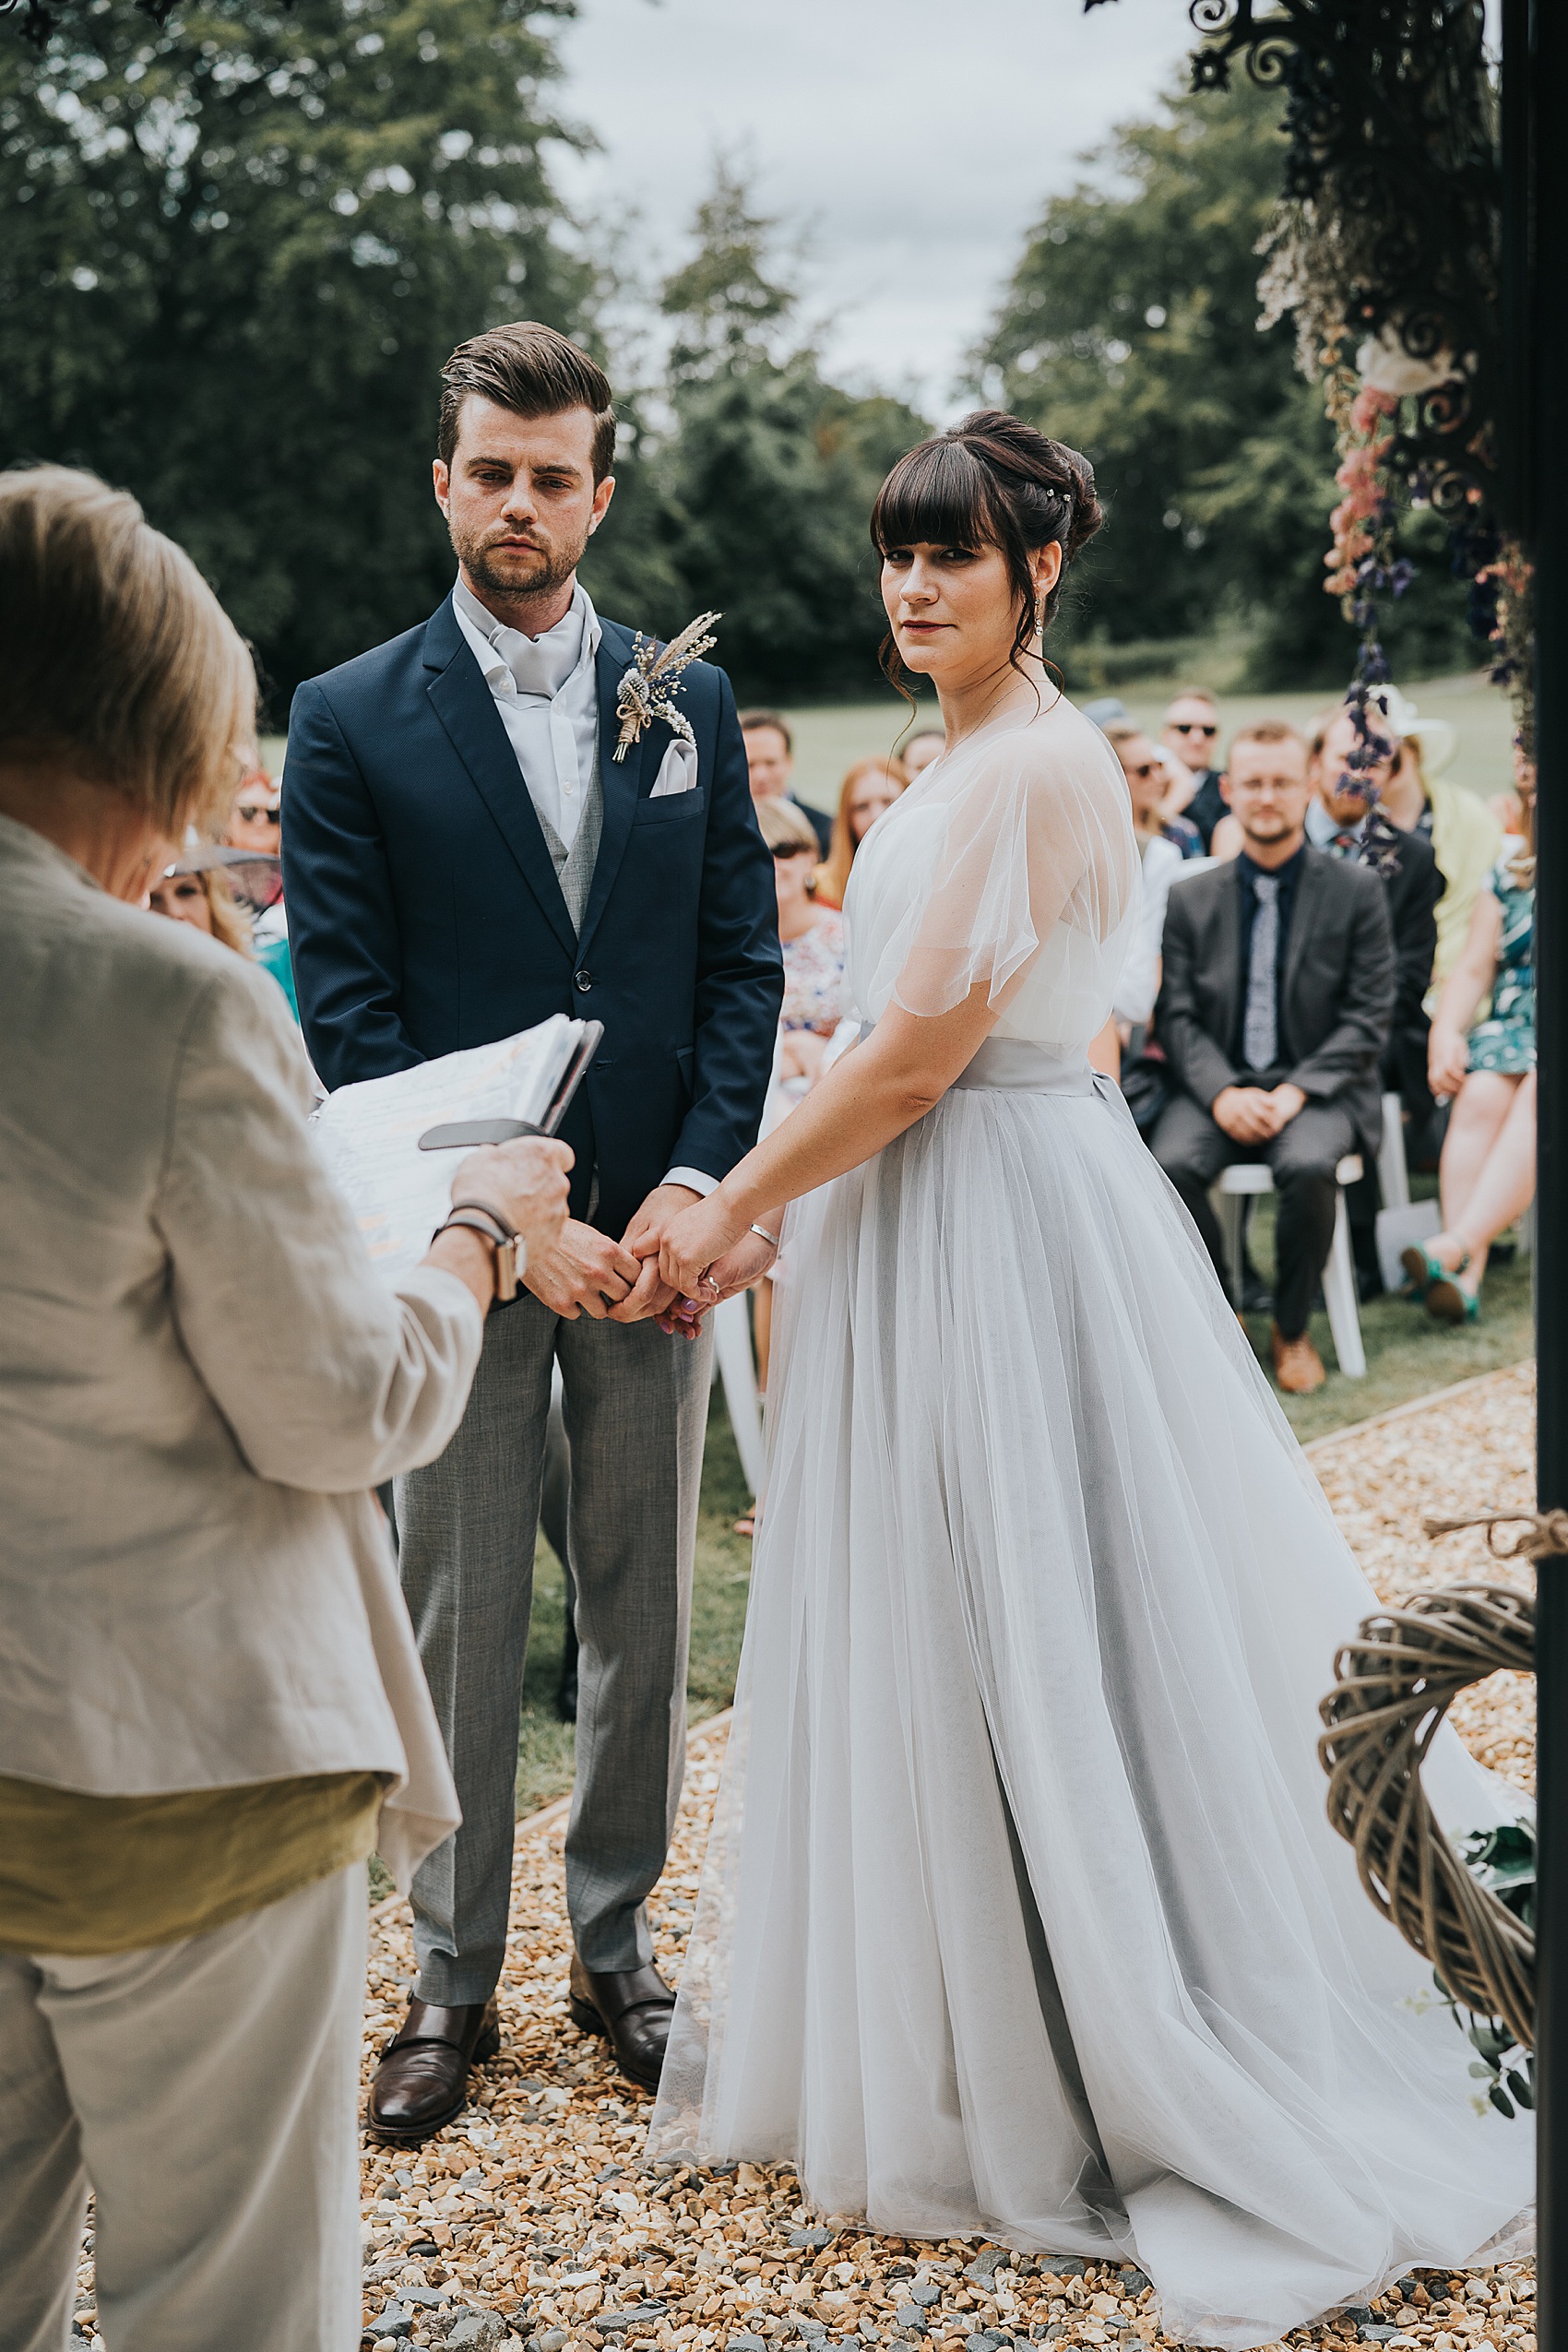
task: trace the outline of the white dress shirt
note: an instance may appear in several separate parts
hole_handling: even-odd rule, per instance
[[[601,633],[595,608],[579,581],[566,613],[553,627],[533,638],[499,622],[459,579],[453,590],[454,612],[493,697],[533,806],[569,850],[576,835],[597,757],[599,719],[596,656]],[[717,1188],[717,1178],[683,1166],[670,1170],[664,1181],[683,1185],[705,1197]]]
[[[569,850],[576,834],[597,754],[598,693],[595,659],[601,628],[590,599],[578,583],[564,619],[535,638],[498,622],[459,579],[454,589],[454,612],[493,695],[535,809]]]

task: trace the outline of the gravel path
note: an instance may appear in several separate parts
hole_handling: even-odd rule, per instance
[[[639,2170],[648,2100],[617,2075],[565,2013],[569,1938],[562,1879],[564,1820],[554,1807],[517,1844],[509,1965],[503,1981],[504,2053],[475,2078],[476,2098],[457,2125],[414,2155],[367,2147],[363,2165],[366,2346],[535,2346],[537,2352],[590,2352],[629,2342],[636,2351],[755,2352],[825,2339],[932,2346],[933,2352],[1004,2352],[1014,2341],[1137,2347],[1163,2343],[1141,2273],[1011,2255],[973,2242],[920,2243],[868,2235],[852,2219],[808,2214],[790,2171],[742,2165],[726,2174]],[[1408,1412],[1319,1442],[1313,1461],[1349,1540],[1385,1600],[1464,1575],[1509,1576],[1469,1535],[1431,1545],[1419,1534],[1421,1512],[1529,1498],[1535,1384],[1528,1366],[1491,1374]],[[1391,2343],[1395,2352],[1467,2352],[1487,2345],[1535,2352],[1533,2264],[1515,2263],[1466,2279],[1413,2274],[1375,2308],[1353,2309],[1285,2339],[1292,2346]],[[722,1719],[695,1734],[674,1848],[652,1908],[659,1965],[678,1976],[725,1739]],[[1525,1787],[1532,1781],[1532,1692],[1518,1678],[1494,1677],[1455,1717],[1472,1751]],[[408,1905],[393,1899],[373,1915],[365,2072],[400,2017],[412,1970]],[[82,2317],[90,2338],[91,2263],[83,2263]]]

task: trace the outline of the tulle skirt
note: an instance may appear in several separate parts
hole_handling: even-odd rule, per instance
[[[1133,2261],[1151,2276],[1168,2333],[1228,2347],[1258,2345],[1420,2264],[1448,2266],[1527,2240],[1532,2133],[1478,2101],[1467,2042],[1432,1995],[1431,1973],[1372,1908],[1326,1815],[1315,1740],[1336,1647],[1375,1603],[1226,1303],[1191,1224],[1111,1087],[1031,1047],[992,1039],[960,1085],[897,1144],[790,1210],[775,1326],[767,1479],[730,1752],[649,2146],[654,2154],[793,2161],[814,2204],[908,2236],[989,2235],[1019,2248]],[[1521,1809],[1445,1732],[1426,1772],[1439,1815],[1462,1831]]]

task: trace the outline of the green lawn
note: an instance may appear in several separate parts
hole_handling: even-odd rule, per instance
[[[1298,1437],[1304,1443],[1455,1383],[1527,1359],[1534,1351],[1530,1257],[1519,1253],[1507,1265],[1493,1263],[1483,1286],[1481,1320],[1474,1325],[1453,1327],[1439,1324],[1414,1301],[1385,1296],[1360,1309],[1367,1371],[1362,1380],[1348,1380],[1338,1372],[1326,1317],[1320,1313],[1313,1320],[1310,1333],[1329,1373],[1324,1387],[1311,1396],[1281,1399]],[[1252,1223],[1251,1253],[1265,1279],[1273,1271],[1274,1200],[1265,1195],[1258,1203]],[[1269,1358],[1269,1319],[1252,1315],[1246,1322],[1255,1350],[1266,1369]],[[1413,1177],[1410,1190],[1418,1198],[1434,1192],[1434,1179]]]

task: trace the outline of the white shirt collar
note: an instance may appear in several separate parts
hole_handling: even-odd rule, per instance
[[[1360,841],[1368,820],[1365,814],[1354,824],[1342,825],[1333,817],[1320,798],[1314,795],[1307,809],[1306,828],[1309,839],[1317,847],[1323,848],[1343,835]]]
[[[594,607],[580,581],[576,584],[571,603],[562,620],[534,638],[498,621],[459,579],[453,588],[454,611],[493,693],[529,695],[552,700],[597,651],[602,631]]]

